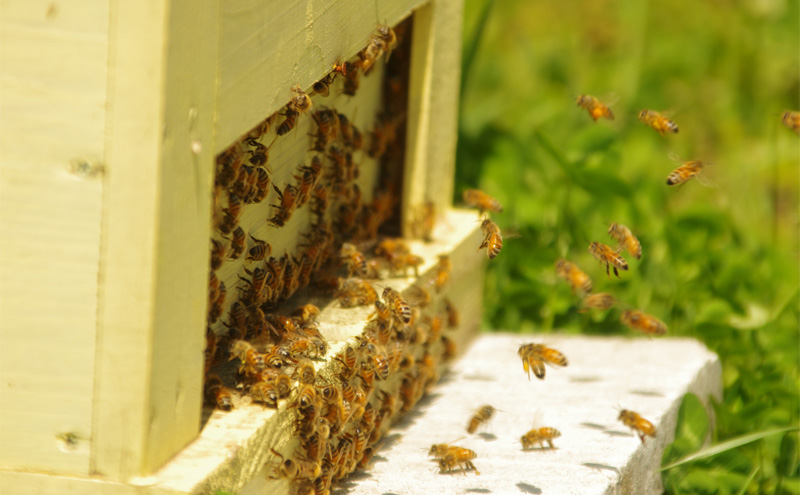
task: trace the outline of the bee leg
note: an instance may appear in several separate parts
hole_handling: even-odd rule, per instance
[[[614,271],[616,277],[618,278],[622,278],[619,275],[618,271],[615,265],[613,268],[613,272]]]
[[[645,442],[644,434],[639,434],[640,439],[642,444],[646,443]]]
[[[550,449],[553,449],[554,448],[554,444],[553,444],[552,440],[548,439],[547,441]]]

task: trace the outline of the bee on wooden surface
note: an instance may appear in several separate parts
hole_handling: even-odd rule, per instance
[[[280,457],[281,461],[280,466],[275,473],[282,477],[293,479],[307,479],[312,480],[321,476],[321,467],[319,463],[312,462],[305,459],[299,459],[297,460],[286,458],[283,455],[271,448],[272,453]]]
[[[598,293],[596,294],[590,294],[583,298],[582,306],[579,312],[585,312],[591,309],[608,310],[616,304],[616,300],[610,293]]]
[[[385,45],[384,50],[386,54],[386,59],[388,62],[391,51],[395,48],[397,42],[397,36],[394,30],[390,26],[386,25],[379,25],[376,36],[383,41]]]
[[[243,162],[244,156],[242,150],[238,145],[234,145],[218,155],[216,159],[216,182],[226,187],[230,185],[238,176],[240,168]]]
[[[354,150],[360,149],[363,145],[363,137],[358,129],[350,121],[345,114],[339,113],[338,115],[339,127],[339,131],[343,141],[346,146]]]
[[[450,446],[442,458],[439,459],[438,462],[441,474],[458,470],[466,471],[471,470],[475,471],[476,475],[480,475],[476,468],[472,462],[477,456],[475,452],[469,449],[454,446]]]
[[[483,424],[485,425],[491,418],[495,410],[494,406],[488,405],[482,405],[478,410],[471,418],[468,424],[467,429],[468,433],[473,434],[478,429],[479,425]]]
[[[333,358],[343,364],[347,376],[343,377],[343,381],[348,381],[358,362],[359,358],[358,352],[352,346],[347,346],[338,354]],[[353,400],[349,399],[347,400],[351,401]]]
[[[317,132],[315,138],[314,144],[311,149],[319,152],[324,153],[329,143],[337,137],[339,125],[339,114],[333,110],[325,108],[316,112],[312,113],[312,117],[317,125]]]
[[[293,109],[287,106],[285,109],[283,114],[284,118],[283,122],[278,126],[277,131],[277,136],[282,136],[288,133],[295,127],[299,113]]]
[[[502,206],[499,201],[480,190],[476,189],[466,189],[463,193],[463,200],[467,205],[478,209],[480,214],[482,214],[488,211],[499,213],[503,211]]]
[[[613,222],[608,229],[608,234],[620,244],[626,251],[637,259],[641,259],[642,251],[641,243],[639,241],[632,233],[629,228],[624,225]]]
[[[457,309],[453,303],[447,298],[444,300],[445,306],[445,311],[447,315],[447,324],[448,328],[455,328],[459,326],[460,320],[459,314]]]
[[[238,259],[241,255],[245,248],[246,242],[246,236],[243,228],[240,226],[233,231],[231,240],[230,253],[229,259],[233,260]]]
[[[248,150],[251,156],[249,162],[253,165],[260,168],[267,165],[269,157],[269,149],[271,145],[267,146],[254,139],[248,139],[247,144],[255,149]]]
[[[651,422],[641,417],[638,413],[624,409],[620,411],[618,419],[633,430],[639,437],[643,444],[645,441],[645,436],[656,437],[656,428]]]
[[[359,80],[362,67],[362,61],[359,60],[352,63],[350,62],[345,62],[344,66],[345,70],[344,78],[344,87],[343,94],[354,97],[360,86],[360,80]]]
[[[417,255],[407,253],[405,254],[400,254],[393,257],[390,264],[392,274],[395,275],[399,272],[401,276],[406,276],[408,268],[412,268],[415,276],[419,277],[419,266],[424,263],[424,259]]]
[[[604,117],[610,120],[614,120],[613,112],[609,108],[609,107],[593,96],[583,94],[585,95],[579,95],[577,99],[577,106],[586,109],[589,114],[593,119],[596,122],[599,118]]]
[[[302,359],[298,361],[295,370],[294,375],[299,383],[303,384],[307,384],[314,385],[316,378],[316,374],[314,366],[312,362],[308,359]]]
[[[622,312],[621,317],[621,322],[630,328],[644,333],[647,335],[663,335],[667,332],[667,328],[666,324],[656,318],[641,311],[635,310],[627,310]]]
[[[214,224],[219,232],[225,235],[229,234],[237,228],[238,224],[238,219],[234,217],[227,211],[223,211],[221,215],[215,220],[219,220]]]
[[[607,274],[610,278],[609,268],[613,268],[615,275],[620,279],[618,269],[626,271],[628,270],[628,263],[620,254],[621,249],[614,249],[605,244],[597,242],[592,242],[587,250],[603,265],[605,265]]]
[[[386,380],[389,376],[389,360],[384,349],[369,342],[364,348],[375,375],[381,380]]]
[[[302,322],[306,322],[314,320],[318,317],[320,313],[320,309],[316,306],[312,304],[306,304],[296,308],[292,313],[292,315],[298,317]]]
[[[301,114],[309,110],[313,104],[311,99],[297,84],[291,88],[293,94],[288,107],[299,114]]]
[[[215,375],[211,375],[207,378],[205,387],[206,391],[206,396],[209,401],[214,403],[220,409],[227,411],[231,410],[234,406],[234,400],[230,388],[225,387],[219,376]]]
[[[782,121],[785,126],[791,130],[795,132],[800,133],[800,112],[794,111],[785,111],[782,115]]]
[[[334,80],[334,74],[329,74],[324,77],[313,84],[312,89],[313,93],[324,97],[328,97],[330,93],[330,86]]]
[[[669,174],[666,180],[667,185],[679,185],[699,176],[704,168],[707,164],[703,161],[685,161],[678,167]]]
[[[259,203],[267,197],[271,183],[271,178],[267,171],[263,168],[259,167],[256,171],[256,183],[250,198],[252,202]]]
[[[660,113],[656,111],[644,109],[640,111],[638,118],[640,121],[659,132],[659,134],[663,136],[667,132],[674,133],[678,133],[679,131],[677,124]]]
[[[250,395],[253,401],[253,402],[260,403],[269,408],[277,408],[278,406],[279,395],[276,384],[272,381],[264,381],[262,380],[250,387]]]
[[[273,217],[267,221],[276,226],[281,227],[290,219],[295,209],[298,191],[296,187],[290,184],[286,185],[283,191],[273,184],[274,189],[278,195],[279,203],[271,205],[278,210]]]
[[[398,291],[387,286],[382,293],[382,297],[384,301],[392,310],[393,316],[404,324],[408,324],[411,320],[412,315],[410,306]]]
[[[544,444],[546,441],[550,449],[554,449],[553,439],[560,437],[561,433],[557,429],[549,427],[544,427],[540,428],[534,428],[521,437],[521,442],[524,450],[532,449],[537,443],[540,448],[544,448]]]
[[[248,255],[246,258],[247,261],[259,261],[264,259],[272,253],[271,245],[250,235],[248,236],[254,241],[255,245],[248,250]]]
[[[350,307],[366,305],[372,305],[378,298],[377,293],[372,285],[366,280],[356,278],[340,279],[336,296],[343,307]]]
[[[481,229],[485,237],[478,250],[485,248],[487,249],[487,255],[489,259],[495,258],[500,252],[503,246],[503,240],[501,232],[498,226],[494,222],[487,218],[481,223]]]
[[[564,259],[559,259],[556,263],[556,272],[559,277],[569,282],[574,293],[580,291],[586,293],[590,292],[592,289],[592,282],[589,276],[574,264]]]
[[[562,353],[555,349],[548,347],[543,344],[524,344],[519,347],[518,354],[522,359],[524,371],[528,374],[530,380],[530,371],[532,370],[537,378],[544,379],[545,375],[545,363],[557,366],[564,367],[568,365],[568,361]]]
[[[211,270],[217,270],[221,265],[224,260],[227,253],[227,245],[225,242],[212,239],[211,258]]]
[[[248,141],[251,140],[255,140],[259,139],[268,133],[270,126],[270,119],[266,119],[257,125],[246,134],[245,137]]]
[[[452,263],[448,255],[438,255],[439,260],[436,266],[436,271],[434,281],[434,286],[437,292],[441,292],[445,285],[449,282],[452,270]]]
[[[220,281],[218,288],[216,291],[216,296],[210,306],[208,315],[208,319],[209,323],[213,323],[217,321],[222,314],[224,303],[226,297],[227,291],[224,282]]]

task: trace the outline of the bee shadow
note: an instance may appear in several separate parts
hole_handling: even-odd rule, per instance
[[[491,493],[493,492],[489,489],[485,488],[470,488],[465,490],[465,492],[470,493]]]
[[[484,440],[487,441],[493,441],[497,440],[497,436],[496,435],[491,433],[482,432],[477,435],[480,437]]]
[[[581,424],[581,426],[597,430],[604,431],[608,428],[607,427],[602,425],[588,422],[579,423]]]
[[[538,495],[542,494],[542,490],[539,488],[529,484],[523,482],[519,482],[514,486],[517,486],[523,494],[524,493]]]
[[[621,475],[619,469],[615,467],[603,464],[597,463],[583,463],[582,465],[591,469],[604,470],[614,471],[617,475]]]
[[[642,396],[651,397],[663,397],[665,396],[661,392],[649,390],[630,390],[629,393]]]
[[[520,450],[524,452],[537,451],[553,451],[558,450],[558,447],[548,447],[541,446],[537,447],[521,448]]]
[[[610,436],[627,437],[632,437],[633,435],[632,433],[627,431],[609,430],[605,430],[604,433]]]
[[[569,378],[569,381],[575,383],[591,383],[601,381],[601,378],[597,376],[575,376]]]
[[[469,375],[464,375],[463,378],[464,380],[475,381],[482,381],[493,382],[497,381],[496,377],[488,375],[471,374]]]

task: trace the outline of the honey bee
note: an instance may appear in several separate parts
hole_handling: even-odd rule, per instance
[[[524,371],[528,374],[530,380],[530,370],[533,370],[535,376],[540,379],[544,379],[545,375],[545,363],[558,366],[564,367],[568,365],[566,357],[560,352],[543,344],[530,344],[525,344],[521,345],[518,351],[518,355],[522,358]]]
[[[213,323],[217,321],[222,314],[223,309],[224,301],[226,297],[226,287],[224,282],[219,282],[218,288],[216,292],[216,296],[210,306],[209,310],[208,319],[209,323]]]
[[[476,475],[480,475],[476,468],[472,462],[477,456],[475,452],[469,449],[454,446],[450,446],[442,457],[438,461],[441,475],[442,474],[459,469],[463,471],[474,470]]]
[[[246,143],[255,149],[247,151],[251,154],[249,161],[252,165],[259,167],[259,169],[267,164],[269,156],[269,147],[259,142],[255,139],[249,139]]]
[[[227,245],[223,242],[212,238],[211,259],[211,270],[217,270],[221,266],[224,259],[227,253]]]
[[[672,171],[668,176],[666,180],[667,185],[679,185],[684,183],[691,179],[699,176],[706,164],[701,161],[687,161]]]
[[[350,307],[367,305],[371,305],[378,299],[376,291],[368,281],[356,278],[340,279],[337,296],[342,307]]]
[[[286,458],[281,454],[273,449],[270,449],[273,453],[281,458],[281,463],[280,468],[276,469],[276,472],[279,476],[294,479],[316,479],[322,475],[320,464],[304,459],[295,460]]]
[[[244,229],[240,226],[233,231],[232,235],[229,259],[238,259],[241,255],[245,248],[246,240]]]
[[[253,401],[258,403],[262,403],[265,407],[274,408],[278,407],[279,394],[275,383],[271,381],[260,381],[250,387],[250,395]]]
[[[266,119],[263,121],[248,132],[244,137],[248,140],[256,140],[267,134],[270,128],[270,119]]]
[[[254,188],[252,200],[257,203],[259,203],[265,199],[269,191],[269,187],[271,183],[271,179],[267,171],[263,168],[259,167],[256,172],[257,181],[256,183],[256,187]]]
[[[472,417],[469,422],[467,428],[468,433],[473,434],[477,429],[480,424],[486,424],[491,418],[495,410],[494,406],[488,405],[482,405],[478,410]]]
[[[593,286],[591,280],[587,274],[581,270],[574,264],[564,259],[559,259],[556,263],[556,272],[559,277],[569,282],[572,288],[573,292],[580,291],[586,293],[591,292]]]
[[[667,328],[666,324],[652,316],[637,310],[627,310],[622,312],[621,317],[621,322],[630,328],[644,333],[648,335],[663,335],[667,332]]]
[[[277,131],[277,136],[282,136],[288,133],[295,127],[296,123],[299,113],[291,108],[287,106],[285,109],[283,114],[284,118],[283,122],[278,126]]]
[[[649,126],[657,131],[663,136],[667,132],[676,133],[680,132],[678,126],[671,120],[656,111],[650,110],[641,110],[638,117],[640,121]]]
[[[313,94],[318,94],[324,97],[328,97],[330,93],[330,86],[334,80],[334,74],[329,74],[324,77],[313,84],[312,88]]]
[[[297,84],[291,88],[293,94],[288,107],[299,114],[301,114],[309,110],[312,106],[312,100]]]
[[[782,121],[785,126],[795,132],[800,133],[800,112],[794,111],[785,111],[782,115]]]
[[[533,448],[535,444],[539,444],[540,448],[544,448],[544,442],[548,442],[549,448],[554,448],[553,439],[560,437],[561,433],[556,429],[549,427],[544,427],[540,428],[534,428],[521,437],[521,441],[524,451]]]
[[[271,245],[250,235],[248,236],[256,243],[253,247],[249,249],[248,254],[246,258],[247,261],[258,261],[264,259],[272,253]]]
[[[434,286],[437,292],[440,292],[449,281],[452,270],[452,263],[448,255],[438,255],[439,260],[436,266],[436,272],[434,280]]]
[[[292,314],[298,317],[302,322],[306,322],[314,320],[320,313],[320,309],[316,306],[312,304],[305,304],[295,309]]]
[[[233,397],[229,388],[225,387],[221,379],[216,375],[210,375],[207,380],[206,385],[206,396],[218,407],[223,410],[228,411],[234,407],[233,401]]]
[[[389,360],[384,349],[371,343],[365,345],[365,349],[375,375],[381,380],[386,380],[389,376]]]
[[[503,239],[499,227],[493,222],[487,218],[482,222],[481,229],[485,237],[478,249],[486,248],[488,258],[491,259],[495,258],[500,252],[503,246]]]
[[[315,369],[313,363],[308,359],[301,359],[298,363],[296,367],[294,375],[299,383],[312,385],[315,383],[316,377]]]
[[[408,324],[411,320],[412,313],[409,305],[397,290],[395,290],[390,287],[386,287],[382,293],[382,297],[385,302],[393,311],[393,316],[404,324]]]
[[[651,422],[641,417],[638,413],[624,409],[620,411],[618,419],[633,430],[639,437],[643,444],[645,441],[645,436],[656,437],[656,428]]]
[[[360,60],[352,63],[350,62],[345,62],[344,67],[345,73],[344,87],[343,94],[354,97],[360,85],[360,71],[362,68],[362,61]]]
[[[607,105],[604,104],[594,97],[589,95],[584,94],[577,97],[577,106],[586,109],[595,122],[600,118],[604,117],[610,120],[614,120],[614,115]]]
[[[367,264],[364,256],[356,247],[356,246],[350,243],[343,243],[340,252],[340,258],[346,261],[348,270],[348,276],[351,277],[355,275],[366,275],[367,271]]]
[[[469,206],[478,208],[480,215],[488,211],[499,213],[503,211],[502,205],[500,204],[498,200],[492,197],[480,190],[476,189],[466,189],[463,193],[463,201]]]
[[[283,191],[273,184],[274,189],[278,195],[279,204],[273,204],[272,206],[278,209],[274,216],[267,221],[273,224],[273,225],[281,227],[289,220],[296,206],[298,191],[296,187],[290,184],[286,185]]]
[[[445,299],[445,311],[447,315],[447,324],[448,328],[453,328],[458,327],[460,320],[458,311],[453,303],[449,299]]]
[[[602,264],[605,265],[607,274],[610,278],[609,268],[613,268],[615,275],[620,279],[618,269],[628,271],[628,262],[619,254],[622,249],[613,249],[609,246],[605,244],[597,242],[592,242],[587,250]]]
[[[405,277],[408,268],[413,268],[415,276],[419,276],[418,267],[424,263],[424,259],[416,255],[408,253],[409,254],[401,254],[393,257],[391,261],[391,270],[393,274],[400,272]]]
[[[622,246],[624,247],[626,251],[637,259],[641,259],[642,251],[641,243],[639,241],[631,232],[629,228],[621,224],[615,222],[610,225],[607,233]]]
[[[616,304],[616,299],[610,294],[606,293],[588,294],[583,300],[582,307],[578,312],[585,312],[590,309],[608,310]]]

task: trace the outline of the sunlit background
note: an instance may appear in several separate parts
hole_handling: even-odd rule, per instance
[[[492,217],[508,235],[501,254],[489,263],[484,328],[511,331],[631,335],[619,321],[620,309],[580,313],[580,300],[555,273],[554,264],[561,256],[573,261],[592,277],[595,292],[612,292],[624,308],[642,309],[667,323],[670,335],[696,337],[722,357],[724,392],[713,426],[686,400],[675,445],[665,451],[665,465],[699,449],[706,429],[715,443],[798,424],[800,375],[799,252],[800,137],[780,122],[784,110],[800,110],[800,3],[789,0],[714,1],[579,0],[544,1],[466,0],[456,191],[457,204],[464,188],[477,187],[498,198],[506,210]],[[664,472],[668,493],[799,494],[797,431],[778,434]],[[613,244],[606,231],[613,221],[628,225],[644,245],[641,262],[628,256],[630,271],[611,279],[586,250],[592,240]],[[666,176],[679,165],[672,157],[710,162],[702,177],[678,187],[666,186]],[[637,120],[637,113],[643,108],[665,112],[679,125],[680,133],[663,137]],[[577,95],[587,93],[610,103],[616,119],[594,122],[576,103]]]

